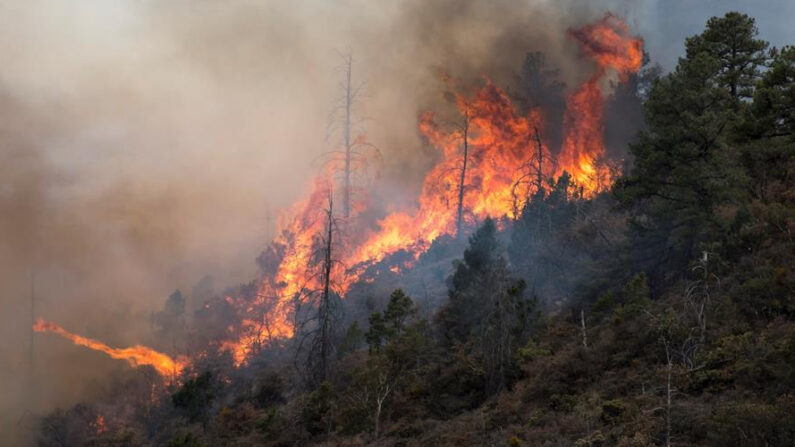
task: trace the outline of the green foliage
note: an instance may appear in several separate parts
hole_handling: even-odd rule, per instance
[[[723,17],[713,17],[708,20],[706,29],[702,34],[688,38],[685,43],[688,60],[694,58],[701,54],[705,54],[718,60],[721,68],[717,78],[718,85],[728,90],[732,97],[737,98],[753,96],[753,88],[759,73],[759,69],[766,61],[765,51],[768,47],[768,43],[755,37],[759,34],[754,19],[744,14],[737,12],[729,12]]]
[[[530,339],[524,346],[517,351],[517,355],[520,362],[524,363],[540,358],[552,355],[551,349],[539,347],[536,341]]]
[[[432,370],[428,378],[430,382],[426,403],[429,412],[438,418],[447,419],[460,412],[473,409],[482,403],[485,398],[485,373],[481,359],[472,354],[471,347],[465,344],[452,347],[441,360]]]
[[[384,313],[376,312],[370,315],[369,320],[369,328],[365,335],[366,339],[371,351],[376,351],[380,349],[382,345],[401,335],[404,331],[407,323],[417,312],[412,300],[401,289],[397,289],[390,295],[390,300]]]
[[[334,395],[332,385],[328,382],[322,382],[309,396],[301,412],[301,419],[306,430],[312,435],[317,435],[330,432],[333,424],[332,411],[334,403]]]
[[[519,447],[523,445],[523,444],[520,439],[516,436],[511,436],[508,441],[508,445],[512,447]]]
[[[360,327],[358,321],[354,321],[347,329],[337,349],[337,355],[340,359],[349,354],[358,350],[365,340],[365,334]]]
[[[590,311],[595,315],[602,316],[613,310],[616,305],[615,299],[612,292],[608,291],[600,296],[594,303]]]
[[[745,130],[750,131],[752,136],[758,137],[762,136],[770,138],[781,137],[792,137],[795,130],[795,79],[795,46],[786,46],[779,51],[773,53],[773,58],[768,69],[764,74],[754,93],[754,99],[749,110],[750,114],[744,116],[748,121]]]
[[[365,335],[370,350],[375,351],[379,350],[383,342],[383,339],[387,337],[388,330],[381,312],[373,312],[369,318],[369,328]]]
[[[256,429],[265,435],[273,434],[275,429],[280,421],[280,414],[276,408],[271,408],[268,412],[257,421],[255,425]]]
[[[407,322],[412,316],[416,315],[416,309],[411,298],[406,295],[401,289],[396,289],[391,295],[387,308],[384,313],[384,320],[389,327],[393,336],[399,336],[403,331]]]
[[[782,446],[795,444],[795,420],[792,416],[795,409],[795,398],[791,395],[784,395],[771,404],[752,400],[727,404],[719,408],[715,416],[715,430],[712,436],[714,444],[730,447],[749,447]]]
[[[739,127],[738,110],[744,108],[737,98],[751,95],[760,66],[767,59],[764,53],[767,43],[755,39],[756,31],[753,20],[739,13],[729,13],[723,18],[712,18],[706,31],[687,40],[687,56],[681,59],[674,72],[660,79],[654,84],[644,107],[648,128],[631,147],[635,160],[631,173],[620,180],[614,189],[616,196],[625,208],[632,212],[632,223],[635,230],[633,245],[648,249],[637,254],[642,270],[654,273],[656,280],[664,280],[663,268],[667,275],[684,269],[688,262],[696,257],[702,244],[720,241],[733,217],[724,212],[744,200],[749,179],[740,162],[736,148],[730,142],[732,129]]]
[[[185,433],[177,436],[168,442],[167,447],[203,447],[204,444],[200,442],[199,438],[194,434],[190,432]]]
[[[568,413],[574,410],[577,404],[576,396],[569,394],[554,394],[549,397],[548,404],[550,408],[554,410]]]
[[[496,226],[490,218],[470,238],[469,247],[465,250],[463,262],[456,263],[455,271],[449,280],[449,300],[437,315],[437,321],[442,331],[443,343],[451,347],[455,345],[467,346],[470,354],[480,362],[485,373],[485,390],[488,395],[501,390],[516,374],[515,353],[519,346],[525,341],[534,321],[534,302],[526,300],[523,295],[526,286],[523,280],[517,281],[512,278],[496,235]]]
[[[449,301],[437,315],[437,319],[442,329],[445,342],[449,344],[466,342],[472,335],[480,332],[490,304],[488,298],[497,290],[502,289],[507,282],[506,273],[506,262],[501,256],[501,248],[496,238],[496,227],[493,220],[487,218],[484,223],[470,238],[469,246],[464,252],[463,261],[455,263],[455,270],[449,281]]]
[[[204,372],[196,377],[185,382],[179,390],[172,395],[172,401],[175,407],[184,411],[186,415],[191,422],[201,421],[202,423],[206,422],[207,415],[211,404],[215,397],[216,387],[212,373],[208,372]]]
[[[620,312],[624,315],[638,315],[651,304],[650,296],[650,292],[648,283],[645,274],[641,273],[634,277],[624,288],[622,292],[623,298],[623,305]]]
[[[620,421],[621,417],[626,411],[626,406],[619,398],[614,400],[610,400],[602,402],[601,417],[602,421],[609,424],[614,424]]]
[[[252,390],[253,400],[256,405],[261,408],[268,408],[279,404],[284,403],[284,383],[281,376],[275,372],[270,371],[264,374],[256,379],[252,385]]]

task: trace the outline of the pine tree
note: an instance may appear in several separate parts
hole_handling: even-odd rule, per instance
[[[483,225],[470,237],[469,246],[464,253],[462,261],[457,261],[453,275],[449,279],[449,301],[439,313],[438,318],[443,330],[443,337],[447,343],[464,342],[474,333],[479,333],[487,310],[487,296],[507,284],[507,267],[505,259],[501,256],[499,243],[496,238],[496,225],[492,219],[486,219]]]
[[[707,23],[706,30],[701,34],[690,38],[686,40],[687,59],[695,59],[701,52],[717,59],[720,64],[720,69],[716,80],[720,86],[728,90],[731,96],[736,99],[753,97],[753,87],[759,75],[759,69],[765,62],[768,43],[763,40],[757,39],[758,30],[755,24],[755,19],[738,12],[729,12],[723,17],[712,17]]]
[[[486,394],[492,394],[502,389],[512,373],[514,352],[526,334],[529,321],[527,317],[530,307],[523,297],[524,282],[514,280],[511,276],[500,244],[496,236],[496,226],[493,220],[489,219],[471,236],[469,247],[465,250],[463,261],[457,262],[455,271],[449,280],[449,301],[436,316],[441,329],[443,341],[449,347],[462,346],[481,363],[484,371],[484,386]]]
[[[635,252],[637,262],[657,280],[663,279],[662,271],[683,272],[687,264],[698,256],[701,245],[714,240],[726,232],[727,221],[719,212],[720,208],[741,202],[748,183],[739,163],[736,148],[730,141],[731,131],[737,122],[739,98],[750,94],[749,86],[755,78],[766,43],[754,40],[756,31],[751,18],[735,13],[729,13],[723,18],[710,19],[706,31],[687,40],[687,56],[680,60],[674,72],[660,79],[653,85],[644,109],[648,128],[630,148],[635,160],[629,175],[619,181],[614,191],[625,208],[631,210],[634,233],[632,247],[643,247]]]
[[[789,46],[775,53],[769,68],[765,73],[756,89],[753,102],[745,113],[741,124],[737,130],[737,140],[742,143],[742,164],[753,180],[748,187],[752,197],[765,200],[772,199],[771,195],[781,188],[790,176],[791,168],[789,164],[792,159],[795,148],[795,47]]]

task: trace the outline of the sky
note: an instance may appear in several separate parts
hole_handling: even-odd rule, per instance
[[[792,25],[795,14],[795,1],[786,0],[642,0],[636,3],[642,5],[636,12],[639,27],[645,31],[641,33],[646,39],[647,43],[646,47],[652,56],[667,72],[674,68],[678,58],[684,53],[684,38],[700,33],[709,17],[722,15],[729,11],[737,11],[745,13],[755,18],[760,32],[760,37],[778,47],[795,44],[795,29]]]

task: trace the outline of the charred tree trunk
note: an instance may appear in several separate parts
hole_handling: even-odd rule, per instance
[[[29,283],[30,291],[30,325],[29,332],[30,330],[29,349],[29,378],[32,384],[34,383],[35,365],[35,331],[33,330],[36,320],[35,297],[35,268],[31,266],[30,273],[30,285]],[[33,386],[31,386],[31,390],[34,390]]]
[[[536,194],[540,197],[542,193],[543,189],[543,146],[541,140],[540,134],[537,127],[535,127],[534,130],[537,149],[537,177],[536,182],[537,190]]]
[[[352,67],[352,56],[349,55],[346,59],[346,73],[345,96],[345,113],[343,134],[345,150],[344,184],[343,197],[343,214],[345,218],[349,218],[350,212],[351,180],[351,165],[352,151],[350,135],[351,119],[351,111],[353,98],[351,85]]]
[[[543,182],[543,147],[539,131],[537,127],[534,127],[534,133],[537,149],[537,164],[536,168],[537,172],[536,181],[536,187],[537,185],[535,200],[537,203],[535,208],[536,212],[536,230],[534,233],[536,240],[540,239],[540,230],[542,226],[543,215],[546,208],[541,203],[544,197]]]
[[[665,439],[666,447],[671,447],[671,424],[672,402],[672,393],[673,395],[672,382],[673,359],[670,350],[669,342],[663,337],[663,341],[666,357],[666,398],[665,421],[665,426],[666,432]]]
[[[582,343],[584,348],[588,349],[586,323],[584,311],[582,308],[580,314],[581,323]]]
[[[462,232],[463,206],[464,192],[466,175],[468,160],[468,140],[469,122],[470,118],[469,113],[469,106],[466,107],[463,126],[463,159],[459,184],[457,210],[456,233],[456,237],[460,239]]]
[[[328,369],[328,360],[330,349],[330,313],[330,280],[332,264],[333,212],[333,201],[330,196],[327,216],[328,220],[327,225],[326,243],[324,249],[323,280],[323,287],[319,309],[318,321],[319,327],[319,341],[320,345],[319,360],[318,383],[325,381]]]

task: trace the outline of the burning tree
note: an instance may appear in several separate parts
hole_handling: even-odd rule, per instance
[[[564,122],[564,140],[558,160],[557,176],[566,170],[579,185],[583,186],[586,196],[601,191],[611,184],[612,178],[610,170],[599,162],[606,150],[603,140],[605,95],[602,90],[602,85],[606,80],[610,70],[616,72],[622,80],[626,80],[629,74],[637,72],[640,68],[643,60],[642,40],[630,36],[628,26],[618,17],[608,14],[602,20],[575,30],[569,30],[569,35],[579,43],[582,52],[596,63],[596,69],[589,79],[568,96]]]
[[[535,150],[525,164],[520,167],[520,174],[512,186],[511,195],[513,199],[512,213],[514,219],[518,219],[523,211],[528,205],[531,199],[542,200],[545,195],[545,184],[551,183],[551,178],[545,175],[545,163],[550,163],[549,157],[545,157],[545,150],[538,127],[534,125],[533,130],[532,139],[535,144]],[[524,188],[524,193],[520,194],[521,188]]]
[[[308,382],[315,387],[325,381],[328,373],[328,362],[333,350],[332,338],[340,311],[338,295],[333,291],[336,285],[333,276],[341,271],[339,260],[335,258],[334,251],[340,237],[340,228],[338,219],[334,217],[333,198],[329,189],[328,206],[325,210],[325,224],[324,233],[315,236],[315,247],[314,268],[318,272],[311,276],[318,279],[312,283],[319,285],[318,289],[306,289],[298,304],[302,307],[304,302],[310,306],[306,311],[296,310],[297,328],[296,359],[304,364],[303,369]]]

